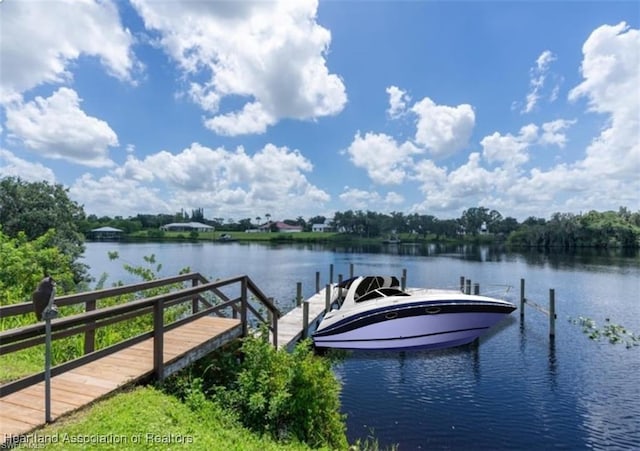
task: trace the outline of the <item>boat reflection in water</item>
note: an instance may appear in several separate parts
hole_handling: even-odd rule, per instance
[[[347,294],[338,297],[337,307],[326,314],[313,335],[315,347],[327,348],[381,350],[434,349],[469,344],[517,308],[510,302],[484,296],[467,294],[454,290],[428,289],[412,289],[402,290],[397,277],[369,276],[359,276],[347,280],[336,286],[334,290],[342,290]]]

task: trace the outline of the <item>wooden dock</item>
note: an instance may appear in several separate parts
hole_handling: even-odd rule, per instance
[[[278,348],[284,348],[291,351],[297,342],[303,338],[307,330],[311,331],[315,330],[322,318],[326,310],[327,302],[326,287],[317,293],[299,304],[301,305],[293,309],[279,319],[277,329],[277,344]],[[337,295],[337,291],[333,290],[334,284],[330,286],[330,296],[328,301],[330,306],[336,299]],[[307,322],[308,326],[305,331],[305,309],[308,308]],[[306,303],[309,307],[304,307]]]
[[[248,335],[249,324],[265,323],[273,337],[280,313],[271,300],[264,295],[247,275],[209,282],[200,273],[189,273],[157,280],[58,297],[54,300],[59,309],[59,316],[48,323],[43,321],[16,328],[0,331],[0,357],[74,335],[84,336],[83,355],[61,363],[47,370],[0,385],[0,448],[13,446],[21,441],[23,435],[71,412],[89,404],[127,385],[153,378],[160,381],[229,342]],[[96,330],[146,315],[152,321],[151,330],[140,330],[135,336],[96,350]],[[34,314],[31,302],[0,307],[0,317],[7,318],[13,316]],[[98,302],[124,294],[131,294],[132,300],[114,305],[101,306]],[[148,297],[144,290],[166,286],[168,291]],[[172,307],[180,308],[181,314],[176,320],[165,314]],[[66,306],[85,306],[83,313],[78,313],[77,307],[69,313]],[[263,317],[263,312],[268,313],[268,318]]]
[[[85,406],[125,386],[151,377],[154,372],[154,348],[153,337],[126,348],[57,375],[51,378],[51,414],[53,420]],[[238,338],[242,332],[242,325],[239,319],[205,316],[168,331],[164,334],[163,358],[166,376],[177,371],[222,345]],[[4,396],[0,400],[0,446],[20,440],[21,436],[45,425],[44,381]]]

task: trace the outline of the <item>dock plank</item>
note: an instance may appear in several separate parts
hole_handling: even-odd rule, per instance
[[[153,339],[148,339],[129,347],[55,376],[51,378],[51,412],[53,421],[94,401],[126,385],[153,374]],[[171,364],[171,368],[179,368],[175,361],[193,359],[192,354],[202,355],[202,349],[211,349],[211,343],[220,343],[220,337],[230,340],[239,336],[241,329],[238,319],[205,316],[164,333],[164,365]],[[44,381],[30,386],[0,398],[0,447],[45,424]]]
[[[278,320],[278,335],[277,339],[278,347],[292,350],[296,343],[302,338],[303,328],[303,308],[302,305],[293,309]],[[326,304],[326,288],[323,288],[317,293],[305,300],[309,305],[309,323],[311,330],[320,322],[325,312]],[[336,299],[337,295],[337,291],[333,289],[336,284],[330,285],[331,295],[330,302],[333,303]]]

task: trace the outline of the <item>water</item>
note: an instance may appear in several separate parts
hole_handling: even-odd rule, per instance
[[[526,278],[526,297],[547,306],[550,287],[555,289],[557,314],[556,339],[552,343],[548,336],[548,317],[528,307],[522,324],[518,311],[481,339],[478,347],[470,346],[438,351],[410,352],[354,352],[333,368],[343,385],[342,400],[350,442],[373,433],[383,447],[398,444],[400,450],[427,449],[640,449],[640,346],[631,348],[588,339],[579,326],[568,321],[582,316],[592,318],[602,327],[606,317],[640,335],[640,259],[637,254],[628,255],[591,252],[551,256],[540,253],[514,254],[487,248],[411,248],[330,248],[314,245],[270,245],[234,243],[146,243],[140,244],[88,243],[85,259],[95,277],[108,272],[111,281],[133,282],[138,280],[122,270],[122,262],[143,266],[142,256],[155,254],[163,276],[173,275],[186,266],[212,279],[248,274],[268,296],[273,296],[284,311],[294,304],[296,282],[302,282],[305,298],[315,290],[315,272],[320,270],[322,285],[327,281],[329,264],[334,264],[336,274],[348,274],[350,262],[354,264],[356,273],[399,274],[407,268],[409,286],[456,287],[462,275],[480,283],[482,293],[497,293],[519,305],[519,279]],[[109,262],[107,251],[117,250],[121,259]],[[505,284],[514,287],[506,293]]]

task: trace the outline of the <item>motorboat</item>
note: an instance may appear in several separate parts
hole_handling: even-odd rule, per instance
[[[337,290],[335,307],[325,315],[312,336],[315,346],[319,348],[361,349],[373,350],[430,349],[452,347],[470,343],[491,328],[516,309],[515,305],[507,301],[480,295],[466,294],[456,290],[414,288],[402,289],[396,276],[357,276],[336,285],[331,289]]]

